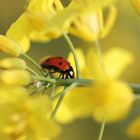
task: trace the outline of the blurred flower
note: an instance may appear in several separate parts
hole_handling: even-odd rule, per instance
[[[131,0],[131,2],[137,13],[140,15],[140,1],[138,0]]]
[[[133,102],[134,97],[132,93],[132,91],[128,86],[128,85],[121,81],[120,81],[119,81],[107,79],[103,81],[98,81],[94,83],[92,88],[91,91],[93,95],[92,96],[93,109],[94,107],[93,114],[93,118],[97,121],[101,122],[105,120],[106,122],[110,122],[119,120],[125,117],[130,109]]]
[[[113,48],[103,54],[105,62],[108,62],[108,63],[105,63],[106,69],[110,78],[106,78],[109,76],[106,76],[100,63],[97,55],[93,49],[89,49],[86,56],[78,50],[77,55],[79,59],[79,64],[83,64],[81,66],[81,71],[82,77],[91,78],[89,79],[94,78],[95,82],[96,83],[93,83],[92,87],[88,88],[84,87],[85,88],[75,88],[69,92],[67,94],[63,102],[61,107],[60,105],[60,109],[56,115],[56,119],[62,123],[66,123],[71,121],[77,118],[81,118],[93,116],[97,121],[101,121],[105,120],[109,122],[116,121],[121,119],[124,118],[130,109],[133,101],[133,97],[132,90],[123,82],[116,79],[122,72],[126,67],[132,63],[133,57],[130,53],[119,48]],[[121,61],[117,66],[116,61],[117,60],[119,60],[121,54],[125,61]],[[111,67],[113,71],[115,68],[119,71],[112,72],[111,74],[107,71],[111,69]],[[108,61],[111,59],[110,64],[110,65]],[[72,65],[74,68],[73,62],[72,60]],[[115,63],[111,63],[113,62],[113,59]]]
[[[106,74],[114,80],[119,78],[120,76],[129,65],[133,63],[134,59],[134,57],[132,53],[119,47],[114,47],[104,52],[103,57],[104,64],[106,72]],[[87,61],[86,61],[88,66],[90,66],[90,70],[88,70],[90,74],[90,76],[94,77],[96,79],[103,79],[103,77],[107,78],[106,77],[104,73],[104,71],[99,61],[99,59],[96,53],[92,52],[96,50],[93,50],[92,48],[88,51],[87,56]],[[93,60],[95,61],[91,61],[91,57]],[[121,57],[121,62],[120,60]]]
[[[133,54],[128,51],[125,50],[121,48],[115,47],[114,48],[109,50],[106,52],[105,53],[104,57],[104,61],[106,68],[108,74],[111,78],[116,79],[124,72],[124,68],[125,70],[127,66],[128,67],[131,63],[132,64],[134,60],[134,58]],[[121,62],[120,59],[117,58],[121,58]],[[115,66],[114,64],[115,62]]]
[[[111,6],[114,2],[114,0],[107,0],[103,2],[102,0],[98,1],[93,1],[89,0],[87,1],[83,0],[81,1],[77,0],[75,1],[71,1],[69,5],[65,7],[62,4],[60,0],[39,0],[41,1],[34,0],[30,0],[25,11],[11,26],[8,30],[6,35],[13,39],[20,43],[20,44],[23,48],[23,51],[26,52],[29,48],[30,44],[30,40],[35,41],[42,41],[42,42],[51,40],[52,39],[60,37],[63,33],[68,33],[69,31],[73,34],[85,40],[92,41],[97,39],[97,38],[106,36],[111,29],[114,24],[116,17],[117,10],[116,10],[115,6]],[[109,7],[109,13],[106,19],[105,18],[105,23],[104,25],[103,12],[103,8],[106,8],[104,7]]]
[[[61,0],[39,0],[41,1],[35,0],[30,0],[25,11],[11,26],[8,30],[6,35],[14,39],[18,42],[20,43],[23,48],[24,51],[27,51],[29,48],[30,40],[37,41],[47,41],[53,38],[58,38],[62,33],[67,32],[67,29],[72,20],[74,15],[75,9],[71,7],[66,7],[65,9],[60,1]],[[18,35],[17,33],[18,31]]]
[[[31,81],[31,76],[28,71],[24,70],[15,69],[11,69],[9,70],[5,70],[0,72],[0,82],[1,82],[8,85],[19,86],[24,86],[30,83]]]
[[[26,64],[25,61],[19,58],[5,58],[1,60],[0,61],[0,68],[5,69],[25,69],[26,68]]]
[[[54,122],[50,122],[50,114],[51,110],[50,101],[46,96],[35,96],[31,98],[28,97],[28,94],[25,89],[24,89],[20,87],[12,87],[8,86],[0,85],[0,99],[1,97],[0,106],[1,117],[0,120],[0,138],[6,140],[12,139],[16,140],[23,139],[45,140],[49,140],[47,139],[57,136],[60,131],[58,127]]]
[[[81,8],[79,3],[76,5],[79,5],[79,13],[72,23],[70,27],[70,33],[71,33],[76,36],[86,41],[91,41],[91,42],[104,37],[109,33],[113,26],[115,22],[117,14],[117,10],[115,6],[112,5],[108,6],[108,14],[105,20],[104,15],[103,17],[104,12],[103,8],[101,6],[97,8],[93,8],[94,4],[90,4],[90,2],[86,8],[86,4],[82,7]],[[78,2],[80,1],[75,1]]]
[[[1,51],[14,56],[18,56],[22,53],[22,49],[20,45],[18,43],[11,39],[3,35],[0,35],[0,51]]]
[[[140,117],[138,117],[130,123],[127,129],[127,134],[131,137],[140,137]]]

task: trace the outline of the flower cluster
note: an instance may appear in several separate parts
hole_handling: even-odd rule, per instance
[[[0,106],[0,110],[2,114],[0,122],[1,126],[0,127],[0,138],[5,140],[12,139],[36,139],[34,140],[48,139],[53,137],[59,134],[60,130],[60,129],[55,123],[51,122],[50,123],[51,109],[51,103],[49,98],[42,96],[38,96],[31,98],[29,98],[29,91],[24,87],[26,86],[32,82],[33,78],[29,71],[26,69],[28,69],[26,63],[23,59],[17,57],[23,54],[22,48],[18,43],[11,39],[5,36],[1,35],[0,36],[0,47],[1,51],[12,56],[13,57],[7,57],[0,60],[0,99],[1,97]]]
[[[76,119],[91,117],[100,123],[105,122],[109,123],[121,120],[127,117],[134,101],[135,101],[134,87],[121,80],[120,76],[129,65],[133,63],[134,55],[128,51],[118,47],[111,48],[102,54],[99,42],[99,39],[105,38],[112,30],[117,18],[117,9],[116,5],[117,0],[73,0],[64,6],[61,0],[29,0],[24,11],[16,21],[10,26],[5,35],[0,35],[0,48],[1,52],[5,53],[7,57],[0,59],[0,110],[1,114],[0,125],[0,138],[7,140],[11,139],[20,140],[24,139],[43,140],[49,140],[56,137],[60,133],[60,129],[56,122],[63,123],[68,123]],[[46,43],[63,36],[67,42],[71,50],[69,54],[66,63],[63,67],[63,62],[55,63],[51,64],[51,62],[47,64],[48,61],[45,61],[46,66],[42,67],[29,56],[25,53],[30,49],[30,41]],[[73,44],[67,34],[68,33],[83,40],[86,44],[87,42],[86,53],[80,48],[75,49]],[[131,135],[138,135],[135,121],[127,132]],[[139,14],[139,4],[138,0],[132,0],[132,3]],[[73,71],[74,69],[75,77],[61,76]],[[34,68],[33,68],[25,62],[29,61]],[[56,74],[55,77],[51,75]],[[60,56],[59,59],[63,59]]]

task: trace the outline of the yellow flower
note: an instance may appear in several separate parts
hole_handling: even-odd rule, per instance
[[[103,57],[104,64],[107,75],[113,79],[115,79],[119,78],[119,77],[130,64],[132,64],[134,59],[133,54],[128,51],[123,49],[119,47],[114,47],[104,52]],[[90,76],[91,76],[96,79],[103,79],[103,77],[106,78],[106,76],[102,67],[99,61],[99,58],[96,53],[93,53],[97,50],[93,50],[92,48],[88,50],[87,57],[87,61],[86,61],[88,66],[90,66],[90,71],[89,69]],[[92,61],[91,62],[91,57],[94,60]],[[121,62],[120,60],[121,57]]]
[[[92,65],[90,73],[91,73],[92,77],[95,77],[95,83],[91,88],[92,97],[93,101],[93,116],[96,120],[102,122],[100,121],[106,120],[107,122],[111,122],[119,120],[124,118],[128,113],[130,109],[134,99],[134,94],[133,96],[132,91],[123,81],[117,80],[119,76],[124,70],[127,66],[131,64],[133,60],[133,56],[131,53],[120,48],[115,47],[104,53],[103,57],[104,59],[105,68],[100,64],[98,56],[94,53],[92,49],[88,51],[88,65]],[[91,57],[93,57],[93,61],[91,61]],[[121,57],[122,61],[119,61]]]
[[[98,81],[94,83],[91,89],[92,94],[93,94],[92,98],[93,104],[93,118],[98,121],[101,122],[105,120],[105,121],[110,122],[119,120],[125,117],[128,113],[130,109],[133,102],[134,97],[132,93],[132,91],[124,82],[111,80],[109,79],[107,79],[103,81]]]
[[[93,8],[92,5],[93,4],[89,4],[86,8],[86,5],[81,8],[79,5],[79,13],[72,23],[70,27],[70,33],[71,33],[76,36],[86,41],[90,41],[91,42],[104,37],[109,33],[112,28],[114,24],[116,19],[117,11],[116,7],[112,5],[108,6],[108,14],[106,20],[104,19],[103,14],[104,14],[104,10],[100,7]]]
[[[18,55],[22,54],[22,48],[21,47],[18,43],[11,39],[3,35],[0,35],[0,51],[1,51],[8,54],[15,56],[20,56]]]
[[[29,71],[23,70],[15,69],[11,69],[9,70],[5,70],[0,72],[0,82],[1,82],[8,85],[12,85],[15,86],[13,85],[18,86],[24,86],[30,83],[31,81],[31,75],[27,72]]]
[[[80,88],[76,87],[78,88],[75,88],[68,92],[65,97],[55,117],[57,121],[61,122],[62,123],[68,123],[78,118],[85,118],[90,117],[93,111],[92,105],[92,101],[91,96],[92,95],[89,89],[89,87]]]
[[[41,1],[35,0],[30,0],[25,11],[11,26],[8,30],[6,35],[14,39],[18,42],[20,43],[23,48],[24,52],[26,52],[29,48],[29,44],[30,40],[37,41],[47,41],[53,38],[58,38],[62,33],[67,32],[69,26],[74,15],[73,13],[75,13],[75,9],[72,7],[68,7],[64,8],[60,0],[39,0]],[[17,33],[18,31],[18,35]]]
[[[131,2],[137,13],[140,15],[140,1],[138,0],[131,0]]]
[[[102,0],[98,1],[94,1],[88,0],[89,1],[81,0],[83,1],[76,0],[78,1],[73,1],[66,7],[63,6],[60,0],[39,0],[41,1],[35,0],[30,0],[25,11],[11,26],[8,30],[6,34],[9,37],[17,41],[22,47],[24,52],[25,52],[29,49],[30,45],[30,40],[37,41],[48,41],[52,39],[60,37],[63,33],[66,33],[70,31],[71,33],[80,37],[86,40],[91,41],[96,40],[97,38],[106,36],[112,27],[115,21],[116,15],[116,9],[114,6],[110,6],[114,1],[115,0],[107,0],[103,2]],[[101,9],[107,7],[109,6],[109,12],[108,17],[105,22],[105,24],[104,25],[103,13],[103,9]]]
[[[140,117],[138,117],[130,123],[127,129],[127,134],[131,137],[138,137],[139,139],[140,135]]]
[[[25,61],[19,58],[6,58],[1,60],[0,61],[0,68],[5,69],[25,69],[26,68],[26,64]]]
[[[16,140],[23,139],[46,140],[50,138],[55,137],[59,132],[60,131],[58,127],[54,122],[50,122],[50,110],[51,112],[50,100],[45,96],[35,96],[31,98],[28,97],[28,93],[23,88],[15,87],[4,86],[0,86],[0,99],[1,97],[0,106],[1,115],[0,122],[0,139],[1,137],[5,140],[13,139]]]
[[[113,47],[115,48],[108,50],[109,51],[105,52],[104,57],[104,61],[106,70],[108,74],[111,78],[116,79],[121,75],[126,67],[133,63],[134,59],[133,54],[128,51],[125,50],[117,47]],[[121,58],[121,62],[120,59],[117,58]],[[115,62],[115,66],[114,64]]]
[[[101,121],[105,119],[106,121],[110,122],[119,120],[125,117],[131,107],[134,98],[133,97],[132,90],[123,82],[116,79],[124,70],[126,67],[132,63],[133,58],[132,54],[122,49],[116,47],[111,49],[104,53],[103,57],[104,59],[106,71],[108,75],[107,77],[103,70],[103,69],[99,61],[99,59],[93,48],[88,51],[86,57],[82,52],[81,54],[81,50],[76,50],[78,58],[80,58],[79,61],[82,76],[83,77],[96,80],[95,81],[95,83],[93,83],[92,87],[83,88],[79,88],[79,87],[73,89],[67,93],[61,106],[56,115],[56,119],[62,123],[66,123],[72,121],[77,118],[82,118],[92,116],[98,121]],[[119,59],[121,55],[124,60],[120,62]],[[72,64],[73,66],[73,60],[72,62],[71,60]],[[110,73],[111,69],[113,71]],[[109,76],[111,78],[106,78]],[[116,63],[111,63],[114,62]]]

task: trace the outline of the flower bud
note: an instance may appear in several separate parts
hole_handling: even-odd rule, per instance
[[[1,60],[0,61],[0,68],[7,69],[25,69],[26,68],[26,64],[25,61],[19,58],[6,58]]]
[[[4,83],[4,84],[11,85],[20,86],[24,86],[30,83],[31,81],[31,77],[29,73],[27,71],[23,70],[17,70],[11,69],[13,70],[7,70],[0,72],[0,81]]]
[[[0,35],[0,49],[1,51],[14,56],[18,56],[22,53],[22,49],[20,45],[18,43],[11,39],[3,35]]]

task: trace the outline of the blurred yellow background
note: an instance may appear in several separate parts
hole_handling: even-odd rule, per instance
[[[124,80],[131,83],[139,83],[140,81],[140,66],[139,62],[140,58],[140,17],[137,16],[135,11],[128,0],[121,0],[123,1],[119,1],[117,5],[119,9],[118,10],[118,14],[117,21],[112,31],[111,32],[105,39],[101,40],[101,44],[103,51],[105,51],[110,48],[113,47],[118,46],[128,50],[132,52],[135,56],[134,63],[123,73],[122,78]],[[63,131],[61,135],[58,139],[59,140],[96,140],[99,132],[100,124],[98,124],[93,120],[89,118],[90,119],[82,120],[78,120],[70,124],[64,125],[63,127]],[[0,0],[0,33],[4,35],[6,31],[9,27],[19,16],[24,10],[24,5],[26,1],[27,0]],[[66,43],[61,37],[60,39],[51,41],[51,42],[45,44],[36,43],[32,43],[32,46],[28,54],[37,61],[38,61],[38,63],[42,56],[49,55],[56,55],[66,57],[68,52],[70,48],[66,47]],[[127,128],[128,122],[132,119],[136,117],[134,116],[140,115],[140,110],[138,106],[140,106],[140,103],[136,102],[133,107],[131,113],[131,115],[124,121],[118,123],[106,125],[103,140],[137,140],[127,137],[127,136],[125,132],[126,126]],[[82,47],[85,51],[86,47],[86,44],[79,40],[73,37],[72,38],[72,39],[76,45]]]

